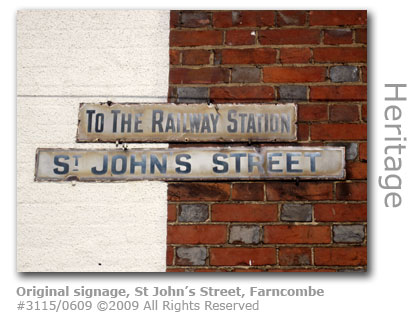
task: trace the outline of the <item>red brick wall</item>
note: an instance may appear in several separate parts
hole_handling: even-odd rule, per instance
[[[177,103],[247,103],[296,102],[298,106],[298,141],[286,145],[342,145],[346,147],[347,181],[314,181],[290,182],[276,181],[203,183],[199,182],[170,183],[168,187],[168,271],[331,271],[361,271],[366,269],[366,204],[367,196],[366,109],[367,54],[366,45],[366,11],[171,11],[169,101]]]

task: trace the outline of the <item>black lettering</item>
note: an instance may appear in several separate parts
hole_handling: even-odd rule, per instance
[[[121,133],[125,132],[125,126],[127,127],[126,132],[131,132],[131,130],[132,114],[130,113],[126,114],[122,114],[121,117]],[[126,118],[127,115],[127,120]]]
[[[64,162],[61,162],[60,159],[67,160],[69,160],[69,156],[65,155],[55,155],[54,158],[54,164],[62,168],[62,170],[59,168],[54,168],[53,171],[56,174],[64,174],[68,173],[69,169],[69,164]]]
[[[130,158],[130,174],[134,174],[135,172],[135,168],[136,166],[140,166],[141,168],[141,174],[145,174],[146,172],[146,155],[144,154],[141,155],[141,160],[140,162],[136,161],[136,157],[133,153]]]
[[[278,160],[273,160],[273,157],[282,157],[282,153],[268,153],[267,158],[267,171],[270,172],[283,172],[283,170],[281,169],[273,169],[273,165],[275,164],[279,165],[280,163],[280,161]]]
[[[217,166],[213,167],[213,172],[218,173],[224,173],[228,172],[228,163],[224,161],[217,159],[220,157],[224,159],[228,158],[228,156],[226,154],[222,153],[215,153],[213,156],[213,164],[222,166],[222,169],[219,169]]]
[[[111,169],[113,174],[123,174],[126,172],[127,166],[127,157],[124,155],[114,155],[112,158],[112,169]],[[121,160],[121,169],[119,170],[118,171],[117,166],[118,160]]]
[[[154,154],[151,154],[150,157],[150,172],[152,175],[155,171],[155,166],[156,166],[160,173],[165,174],[167,170],[167,156],[166,154],[162,155],[162,164],[159,160]]]
[[[256,153],[249,153],[248,156],[248,171],[249,173],[253,172],[253,167],[256,166],[259,172],[259,173],[263,174],[264,173],[263,164],[263,159],[260,159],[260,155]],[[259,158],[258,161],[254,161],[254,158]]]
[[[179,165],[184,166],[185,168],[185,170],[181,170],[181,168],[177,167],[176,170],[177,173],[183,174],[187,174],[191,172],[191,165],[190,163],[186,161],[182,161],[182,158],[184,158],[187,160],[191,159],[191,156],[188,154],[180,154],[176,156],[176,164]]]
[[[136,114],[135,115],[135,119],[134,132],[143,132],[143,129],[140,129],[139,126],[142,122],[143,121],[139,118],[142,117],[142,113],[138,113]]]
[[[228,121],[234,126],[228,125],[227,127],[227,131],[232,133],[237,132],[237,120],[233,118],[233,116],[235,117],[237,113],[235,110],[229,110],[228,113]]]
[[[118,114],[122,113],[121,112],[120,110],[111,110],[111,112],[114,116],[113,117],[113,133],[116,133],[117,131],[117,124]]]
[[[87,132],[91,132],[92,128],[92,116],[95,112],[95,110],[87,110],[86,113],[87,113],[88,123],[87,128]]]
[[[310,164],[311,172],[316,172],[316,163],[315,158],[317,157],[321,157],[321,154],[318,152],[311,153],[307,152],[305,154],[306,157],[310,157]]]
[[[98,113],[96,116],[95,132],[102,132],[104,129],[104,114],[102,113]]]
[[[241,169],[241,157],[245,157],[248,155],[245,153],[233,153],[229,155],[234,158],[235,158],[235,171],[236,173],[240,173]]]
[[[299,164],[299,161],[297,160],[293,160],[292,157],[295,156],[300,156],[301,154],[302,153],[294,152],[290,152],[286,154],[287,170],[287,172],[302,172],[302,170],[300,169],[293,169],[292,166],[294,164]]]
[[[163,128],[162,124],[163,118],[163,111],[159,110],[153,110],[152,115],[152,132],[156,132],[156,126],[158,126],[158,132],[163,132]],[[156,115],[159,115],[159,119],[157,119]]]
[[[102,175],[107,173],[108,165],[108,155],[104,155],[103,158],[103,167],[99,172],[96,168],[96,166],[91,168],[91,172],[96,175]]]

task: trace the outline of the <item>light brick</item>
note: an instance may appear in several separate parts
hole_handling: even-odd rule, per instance
[[[179,103],[204,103],[208,102],[209,96],[209,92],[208,88],[204,87],[178,87],[177,90],[177,100],[175,100]]]
[[[206,248],[202,247],[179,247],[176,251],[176,265],[205,265],[207,256],[207,252]]]
[[[312,221],[312,205],[304,204],[283,204],[280,219],[282,221],[286,221],[297,222],[295,221],[304,222],[308,222]]]
[[[178,221],[181,222],[203,222],[207,220],[209,216],[208,209],[208,205],[204,204],[181,204],[180,207],[180,212]]]
[[[236,67],[232,69],[232,82],[249,83],[253,83],[260,82],[260,79],[261,71],[259,68],[255,67]]]
[[[335,66],[330,68],[330,78],[332,82],[354,82],[359,81],[359,70],[357,67],[353,66]]]
[[[306,101],[307,99],[307,87],[305,86],[280,86],[279,89],[279,100],[282,101]]]
[[[230,232],[229,243],[236,244],[236,243],[247,244],[255,244],[259,243],[260,235],[260,227],[256,226],[233,226],[230,228]]]
[[[333,228],[333,238],[334,242],[347,242],[345,243],[361,242],[364,240],[365,234],[365,230],[364,225],[334,225]]]

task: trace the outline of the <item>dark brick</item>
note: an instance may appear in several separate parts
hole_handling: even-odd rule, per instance
[[[230,197],[230,184],[226,183],[205,183],[194,182],[190,183],[174,183],[168,184],[168,201],[209,201],[228,200]]]
[[[229,243],[236,244],[240,243],[241,244],[255,244],[259,243],[260,239],[260,227],[258,226],[232,226],[230,229]]]
[[[204,87],[178,87],[177,90],[177,103],[204,103],[208,102],[209,95],[208,88]]]
[[[355,82],[359,81],[359,70],[357,67],[353,66],[335,66],[330,68],[330,78],[332,82]]]
[[[195,11],[197,12],[183,12],[181,13],[180,24],[181,27],[192,28],[209,26],[211,23],[211,18],[209,13],[205,12],[201,12]]]
[[[205,265],[206,260],[207,256],[207,252],[206,248],[202,247],[179,247],[176,251],[177,256],[176,257],[176,265]]]
[[[356,242],[361,242],[364,240],[365,234],[365,229],[363,225],[334,225],[333,228],[333,238],[334,242],[345,242],[349,243]]]
[[[208,205],[204,204],[181,204],[180,207],[180,212],[178,221],[181,222],[202,222],[207,220],[209,216],[208,207]]]
[[[232,70],[232,82],[251,83],[255,83],[260,82],[260,79],[261,71],[259,68],[255,67],[234,67]]]
[[[306,101],[307,99],[307,87],[305,86],[280,86],[279,89],[279,100],[282,101]]]
[[[295,221],[304,222],[308,222],[312,221],[312,205],[304,204],[285,204],[282,206],[280,220],[282,221],[286,221],[297,222]]]

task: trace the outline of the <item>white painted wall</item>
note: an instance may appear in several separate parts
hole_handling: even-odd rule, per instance
[[[23,272],[124,271],[166,271],[166,257],[167,186],[161,182],[76,183],[73,187],[71,183],[34,182],[35,151],[38,147],[115,148],[113,144],[76,144],[75,139],[79,103],[107,101],[128,102],[166,102],[168,86],[168,61],[169,11],[138,11],[31,10],[18,12],[17,17],[17,189],[17,270]],[[164,147],[164,144],[130,144],[129,147]]]

